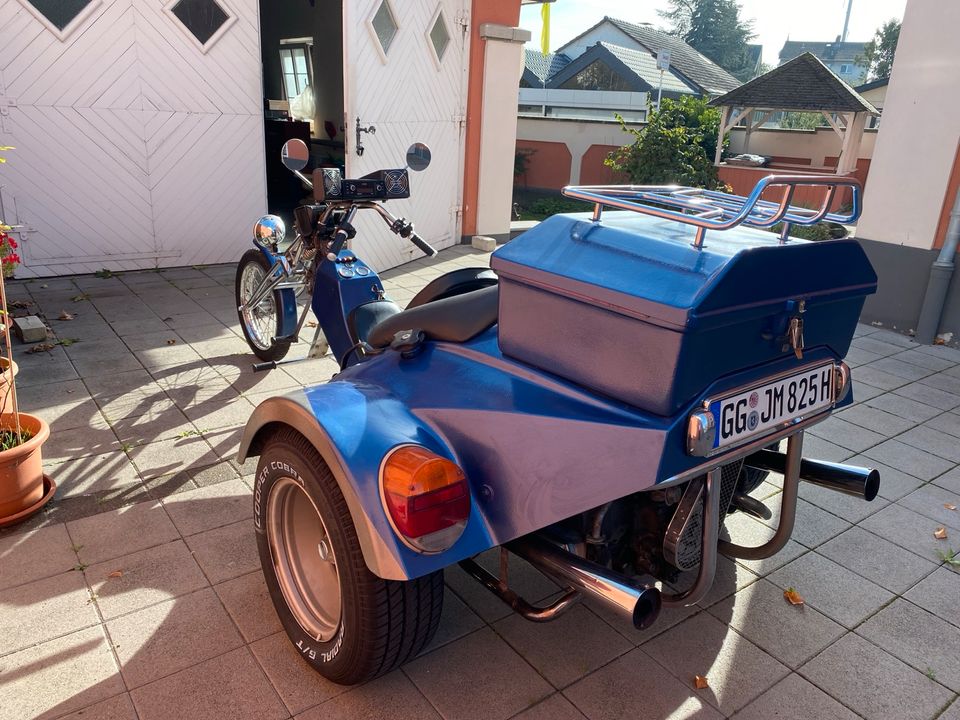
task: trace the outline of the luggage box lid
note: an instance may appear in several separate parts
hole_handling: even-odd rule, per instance
[[[859,243],[851,239],[814,242],[793,239],[783,245],[776,234],[741,226],[725,231],[707,231],[703,249],[692,248],[695,228],[675,222],[625,211],[607,212],[601,222],[592,222],[588,213],[555,215],[498,249],[491,258],[491,267],[504,279],[516,281],[671,329],[717,326],[767,312],[789,300],[826,301],[871,294],[876,291],[876,275]]]

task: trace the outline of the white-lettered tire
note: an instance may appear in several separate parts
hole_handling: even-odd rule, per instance
[[[262,253],[254,248],[250,248],[242,257],[238,264],[235,285],[235,295],[241,329],[248,344],[255,355],[261,360],[268,362],[281,360],[289,352],[290,341],[278,341],[274,339],[279,333],[281,328],[280,315],[280,295],[278,291],[270,292],[256,307],[247,307],[247,303],[260,283],[269,273],[270,265]]]
[[[443,599],[443,571],[410,581],[389,581],[376,577],[367,569],[347,505],[333,475],[314,447],[300,434],[289,428],[278,429],[264,442],[255,478],[254,507],[259,555],[269,593],[285,631],[304,660],[327,679],[347,686],[381,675],[415,657],[431,640],[439,623]]]

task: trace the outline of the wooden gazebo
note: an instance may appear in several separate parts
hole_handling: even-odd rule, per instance
[[[803,53],[790,61],[711,101],[711,105],[721,107],[721,121],[715,163],[720,166],[723,135],[745,120],[744,153],[749,152],[750,134],[778,111],[820,112],[842,141],[835,174],[846,175],[855,171],[864,130],[869,117],[879,115],[878,110],[811,53]]]

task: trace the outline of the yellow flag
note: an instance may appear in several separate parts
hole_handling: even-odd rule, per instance
[[[548,55],[550,51],[550,11],[551,3],[544,2],[541,9],[542,23],[541,46],[542,55]]]

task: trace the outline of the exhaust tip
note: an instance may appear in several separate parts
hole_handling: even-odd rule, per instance
[[[662,603],[661,594],[659,589],[653,587],[651,588],[646,588],[641,591],[633,612],[633,623],[635,627],[640,630],[646,629],[652,625],[658,617]]]
[[[878,493],[880,484],[880,475],[878,470],[871,468],[864,483],[863,490],[863,497],[865,501],[871,501],[875,499]]]

